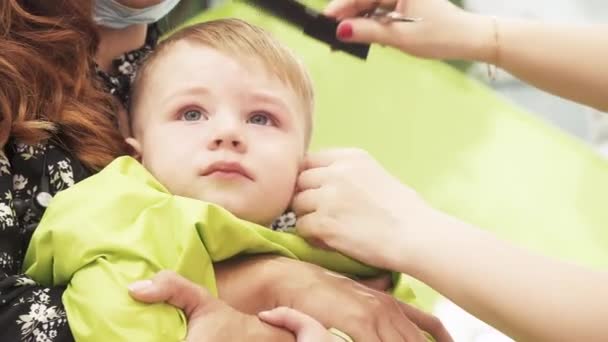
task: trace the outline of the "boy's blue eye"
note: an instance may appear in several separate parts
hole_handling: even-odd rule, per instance
[[[265,126],[273,124],[272,119],[271,119],[269,114],[262,112],[263,113],[258,113],[254,114],[249,118],[247,122],[252,124],[261,125]]]
[[[191,109],[193,110],[188,110],[183,113],[181,119],[185,121],[196,121],[201,120],[204,116],[201,110],[197,110]]]

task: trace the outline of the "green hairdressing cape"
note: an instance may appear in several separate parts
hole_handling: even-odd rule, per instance
[[[134,281],[149,278],[159,271],[165,269],[173,270],[217,294],[213,263],[244,254],[272,253],[313,263],[340,273],[363,277],[377,275],[382,271],[368,267],[339,254],[313,248],[295,234],[277,232],[237,218],[220,207],[194,199],[171,195],[141,164],[129,157],[121,157],[99,173],[58,194],[53,200],[33,236],[25,258],[25,272],[43,285],[67,285],[63,300],[72,332],[77,340],[96,341],[180,341],[185,337],[187,325],[184,313],[168,304],[144,304],[136,302],[128,295],[127,286]],[[415,298],[407,285],[400,284],[401,299],[410,302]]]

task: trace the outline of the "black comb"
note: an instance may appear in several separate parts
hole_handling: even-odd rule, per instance
[[[370,44],[352,43],[345,43],[336,39],[336,31],[339,23],[336,19],[326,16],[315,10],[307,7],[301,3],[295,0],[243,0],[243,1],[261,9],[276,17],[302,29],[304,33],[312,37],[329,45],[332,50],[338,50],[343,51],[361,59],[366,59],[370,48]]]

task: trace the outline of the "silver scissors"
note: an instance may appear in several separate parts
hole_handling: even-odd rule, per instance
[[[368,18],[375,19],[381,22],[389,23],[392,22],[410,22],[408,23],[418,22],[424,20],[421,18],[407,17],[398,12],[394,11],[390,11],[379,7],[374,10],[363,14],[363,17]]]

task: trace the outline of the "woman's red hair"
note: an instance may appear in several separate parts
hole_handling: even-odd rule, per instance
[[[114,99],[101,88],[92,68],[99,40],[95,24],[92,19],[92,2],[85,0],[0,0],[0,146],[4,146],[10,137],[22,142],[31,144],[50,140],[64,148],[90,169],[101,169],[114,158],[126,152],[125,145],[116,125],[116,107]]]

